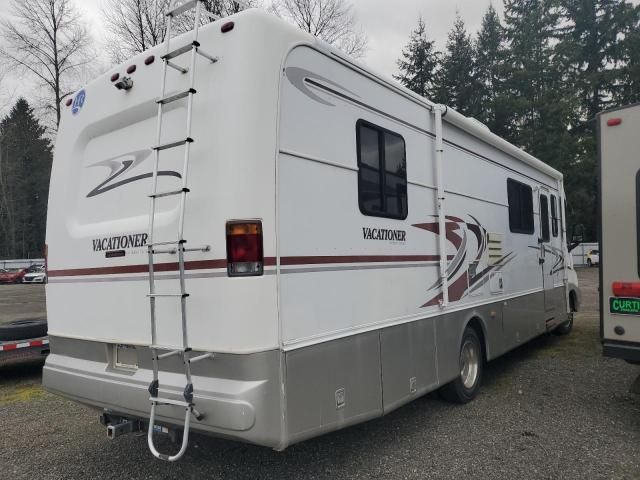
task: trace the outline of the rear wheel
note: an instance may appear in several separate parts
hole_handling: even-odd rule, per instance
[[[573,319],[574,315],[572,311],[568,316],[568,320],[560,325],[555,329],[553,331],[554,334],[559,335],[566,335],[570,333],[572,329],[573,325]]]
[[[475,398],[478,392],[483,372],[483,357],[481,341],[478,334],[474,328],[468,327],[465,330],[460,347],[459,358],[460,375],[454,380],[442,388],[441,393],[444,398],[450,401],[458,403],[466,403]]]
[[[591,259],[587,259],[587,263],[588,267],[592,267],[593,265],[593,264]]]

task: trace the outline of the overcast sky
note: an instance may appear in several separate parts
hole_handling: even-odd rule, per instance
[[[454,22],[456,11],[460,12],[470,31],[475,32],[479,26],[483,15],[492,0],[352,0],[354,10],[358,23],[365,31],[369,40],[369,49],[363,61],[382,74],[390,75],[396,72],[395,63],[408,39],[408,35],[416,26],[418,17],[421,13],[427,24],[430,36],[436,40],[440,48],[444,47],[448,31]],[[100,17],[100,11],[106,0],[75,0],[75,4],[84,14],[99,50],[105,34]],[[16,97],[21,94],[29,98],[34,93],[30,82],[24,82],[25,78],[17,78],[9,76],[3,83],[4,96]],[[0,0],[0,15],[4,16],[9,12],[10,0]],[[498,11],[502,12],[502,0],[492,2]],[[0,98],[0,109],[3,103]]]
[[[446,41],[447,35],[453,24],[457,11],[461,15],[471,33],[476,33],[480,26],[482,17],[491,2],[501,16],[503,9],[502,0],[351,0],[358,23],[368,35],[369,43],[368,53],[363,60],[375,70],[386,75],[390,75],[396,72],[396,61],[399,57],[411,31],[415,28],[419,15],[422,15],[427,25],[429,36],[436,40],[438,48],[443,49]],[[101,47],[104,37],[104,32],[100,16],[105,0],[74,0],[79,9],[84,13],[99,51],[105,51]],[[4,81],[3,87],[5,98],[9,94],[14,97],[21,94],[29,98],[30,83],[14,77]],[[0,15],[6,15],[9,10],[10,0],[0,0]],[[630,0],[636,5],[640,0]],[[2,99],[0,94],[0,110],[2,107]],[[263,0],[267,5],[270,0]]]

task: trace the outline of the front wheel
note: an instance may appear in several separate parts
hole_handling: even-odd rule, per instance
[[[483,371],[483,356],[481,342],[478,334],[474,328],[466,327],[461,343],[459,357],[460,375],[454,380],[442,388],[441,393],[444,398],[450,401],[458,403],[467,403],[475,398],[479,389]]]

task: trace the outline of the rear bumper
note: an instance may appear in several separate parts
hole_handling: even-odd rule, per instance
[[[636,344],[628,342],[618,342],[603,340],[603,352],[605,356],[610,357],[623,359],[635,363],[640,362],[640,344]]]
[[[201,421],[192,421],[192,430],[225,438],[233,439],[275,448],[281,443],[280,387],[272,380],[279,378],[280,351],[271,351],[249,355],[218,355],[215,359],[203,361],[193,366],[194,401],[198,410],[205,416]],[[51,338],[51,352],[43,369],[43,384],[47,390],[87,405],[132,418],[148,419],[150,407],[148,386],[152,378],[149,349],[141,347],[137,349],[139,366],[136,371],[114,368],[113,357],[114,345],[58,338]],[[163,360],[168,369],[160,372],[160,396],[181,400],[186,378],[181,372],[181,361],[176,358]],[[157,423],[176,426],[181,426],[184,420],[184,411],[181,407],[163,406],[157,409]]]

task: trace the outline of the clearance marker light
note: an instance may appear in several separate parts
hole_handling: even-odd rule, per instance
[[[616,126],[621,124],[622,123],[622,119],[620,118],[612,118],[607,121],[607,125],[610,126]]]
[[[231,32],[229,31],[233,30],[235,25],[234,22],[228,22],[221,26],[221,32],[224,33]]]
[[[640,282],[613,282],[612,289],[614,296],[619,297],[636,297],[640,298]]]
[[[263,242],[262,226],[260,221],[231,221],[226,224],[227,267],[229,277],[254,276],[263,275],[264,267]]]

